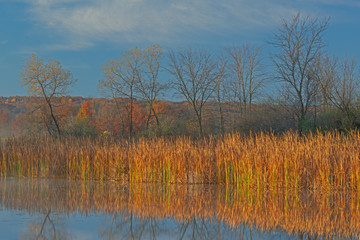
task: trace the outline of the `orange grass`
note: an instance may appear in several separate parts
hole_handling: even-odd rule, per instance
[[[256,189],[260,191],[277,188],[294,189],[321,189],[325,191],[344,189],[358,190],[360,186],[360,136],[357,131],[346,135],[335,132],[319,133],[300,136],[295,133],[290,132],[279,136],[273,134],[261,133],[245,137],[235,134],[230,134],[223,137],[210,137],[194,140],[187,137],[181,137],[173,139],[162,138],[130,140],[122,139],[60,138],[19,138],[9,139],[0,146],[0,173],[2,177],[12,176],[25,177],[64,177],[70,179],[88,179],[111,180],[134,183],[146,182],[151,183],[199,183],[233,185],[240,191],[247,189]]]
[[[350,191],[336,191],[331,193],[316,191],[303,191],[299,193],[289,190],[281,189],[266,191],[259,193],[255,190],[238,192],[234,186],[206,185],[150,184],[123,185],[115,182],[87,181],[57,181],[33,179],[0,179],[0,201],[3,208],[10,209],[22,209],[31,213],[52,211],[69,213],[78,212],[85,214],[92,212],[131,216],[136,215],[141,219],[150,218],[171,218],[181,221],[190,222],[194,217],[211,220],[215,218],[240,231],[243,223],[265,230],[274,231],[282,229],[291,234],[300,235],[304,232],[310,236],[321,236],[325,239],[335,237],[360,237],[360,196],[358,192]]]

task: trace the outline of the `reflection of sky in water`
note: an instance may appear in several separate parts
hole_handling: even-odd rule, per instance
[[[1,236],[0,234],[1,239],[19,239],[23,230],[27,228],[27,224],[33,218],[26,213],[19,211],[12,210],[14,211],[6,210],[2,209],[0,212],[0,230]]]
[[[67,239],[87,240],[104,239],[159,239],[161,240],[172,239],[240,239],[268,239],[288,239],[289,235],[280,231],[270,233],[261,231],[257,229],[250,229],[249,226],[244,225],[238,230],[231,229],[227,224],[220,223],[215,220],[207,221],[200,219],[192,219],[192,221],[187,223],[173,219],[140,219],[135,216],[130,227],[129,216],[120,215],[98,214],[91,213],[86,216],[79,214],[60,214],[58,217],[59,221],[54,221],[56,228],[58,223],[63,224],[67,234]],[[45,214],[37,214],[29,215],[28,213],[17,210],[0,210],[0,239],[27,239],[27,235],[28,225],[35,221],[41,222]],[[131,227],[133,228],[133,236],[130,232]],[[154,232],[152,231],[154,226]]]
[[[0,210],[0,239],[21,239],[23,236],[26,240],[26,232],[29,224],[35,221],[43,220],[45,214],[35,214],[29,215],[28,213],[18,210]],[[74,238],[69,239],[88,240],[99,239],[97,229],[107,218],[103,215],[92,215],[85,217],[78,214],[74,214],[68,216],[64,215],[59,217],[65,222],[66,229]]]

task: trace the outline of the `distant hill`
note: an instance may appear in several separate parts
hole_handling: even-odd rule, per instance
[[[89,108],[89,119],[92,126],[97,134],[103,134],[104,132],[115,135],[125,135],[128,130],[128,118],[129,104],[126,98],[117,99],[117,104],[112,100],[101,98],[85,98],[77,96],[70,96],[66,97],[56,98],[56,114],[59,118],[63,129],[71,127],[82,105],[87,101]],[[148,134],[155,130],[163,135],[197,135],[198,131],[196,118],[190,105],[186,101],[176,102],[161,100],[156,103],[156,110],[159,116],[161,127],[160,131],[156,124],[154,116],[150,116],[149,123],[149,129],[146,129],[146,123],[148,119],[148,112],[146,102],[139,100],[135,102],[133,118],[136,134]],[[11,97],[0,97],[0,137],[16,136],[24,134],[40,133],[45,131],[46,115],[47,109],[43,105],[43,99],[39,97],[19,96]],[[227,132],[236,131],[248,131],[269,130],[282,131],[294,127],[294,125],[284,111],[280,111],[274,106],[266,104],[258,104],[252,105],[251,111],[244,112],[239,108],[239,104],[235,102],[225,102],[223,106],[225,128]],[[217,134],[220,130],[220,121],[218,104],[214,101],[209,101],[206,105],[203,113],[203,123],[205,134]]]

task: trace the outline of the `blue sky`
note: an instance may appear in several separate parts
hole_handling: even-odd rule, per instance
[[[330,55],[353,58],[360,62],[360,0],[216,0],[25,0],[0,0],[0,96],[28,95],[19,81],[22,62],[34,52],[45,59],[53,58],[60,61],[65,68],[71,71],[78,82],[72,88],[71,95],[90,97],[101,96],[97,88],[97,81],[103,78],[102,64],[121,55],[123,51],[129,50],[136,46],[145,47],[151,44],[160,44],[165,50],[185,47],[219,49],[225,47],[238,46],[247,43],[257,46],[263,46],[265,62],[273,49],[265,43],[272,38],[272,33],[279,26],[281,18],[290,18],[300,11],[304,15],[323,18],[327,17],[331,18],[329,27],[325,34],[326,49]],[[166,81],[169,76],[163,73],[162,80]]]

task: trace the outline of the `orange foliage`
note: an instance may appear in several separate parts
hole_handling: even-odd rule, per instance
[[[154,103],[153,107],[156,113],[159,114],[157,113],[162,113],[164,110],[166,106],[165,105],[162,101],[158,101]]]
[[[89,101],[86,101],[82,106],[79,111],[77,115],[77,118],[80,119],[89,119],[91,116],[89,105]]]
[[[146,113],[145,113],[143,108],[139,105],[138,104],[134,104],[133,107],[133,121],[134,129],[135,131],[141,129],[144,125],[146,121]]]
[[[118,136],[123,134],[123,126],[121,117],[118,115],[117,115],[113,117],[112,122],[112,126],[113,134]]]
[[[84,113],[86,116],[90,117],[91,115],[89,104],[89,103],[88,99],[82,106]]]
[[[147,115],[146,114],[143,108],[139,104],[133,103],[133,111],[132,115],[133,127],[133,131],[137,131],[143,128],[145,124]],[[128,118],[126,118],[125,121],[125,128],[128,132],[129,130],[130,124]],[[129,104],[125,107],[127,111],[129,114],[130,112],[130,104]]]
[[[58,100],[59,102],[58,107],[56,107],[55,112],[56,110],[56,115],[58,118],[59,122],[61,126],[65,125],[66,123],[73,114],[75,109],[74,108],[72,104],[68,102],[69,101],[65,98],[62,98]]]

